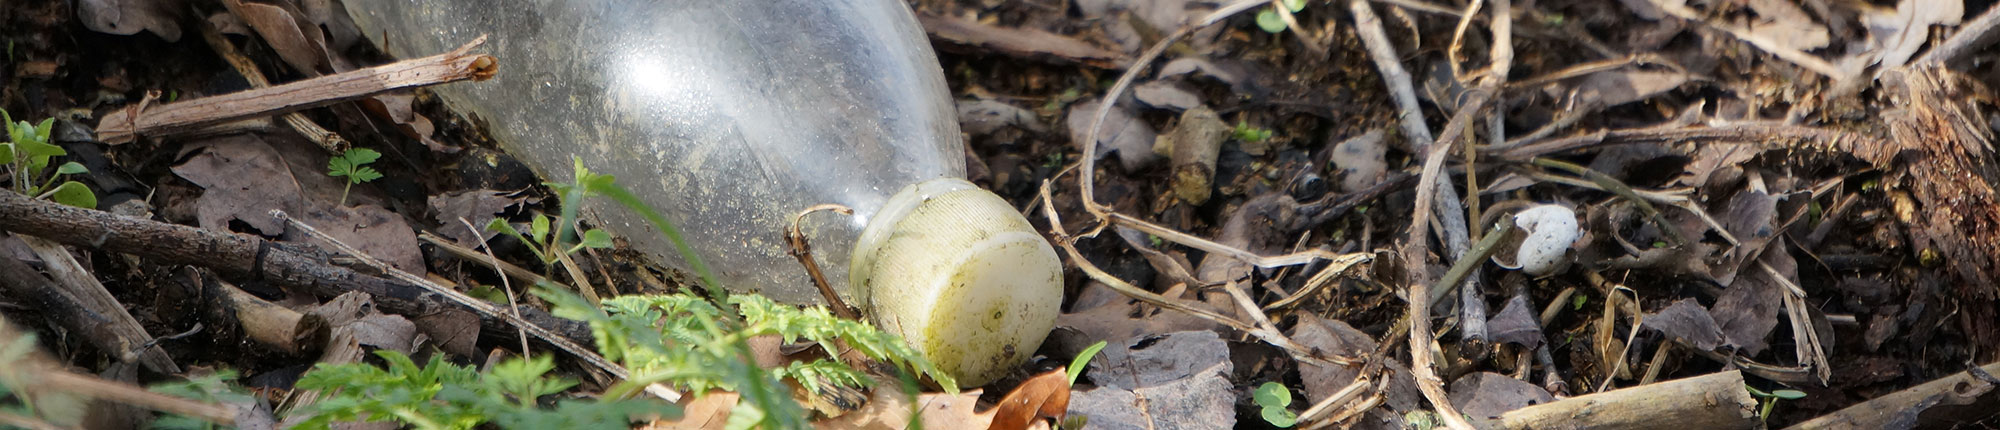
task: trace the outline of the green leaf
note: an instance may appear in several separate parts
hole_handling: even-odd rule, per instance
[[[343,153],[341,157],[356,165],[362,165],[369,164],[379,159],[381,155],[379,152],[370,149],[362,148],[350,148]]]
[[[1800,390],[1784,389],[1775,390],[1770,393],[1772,396],[1780,399],[1793,400],[1804,398],[1808,395]]]
[[[57,173],[65,175],[80,174],[88,172],[88,169],[84,166],[77,162],[71,161],[63,164],[57,168]]]
[[[1769,393],[1748,385],[1745,385],[1746,390],[1748,390],[1753,396],[1760,397],[1770,397],[1773,395]]]
[[[1256,18],[1257,25],[1263,30],[1269,33],[1275,34],[1284,32],[1287,28],[1286,24],[1274,10],[1266,9],[1259,12]]]
[[[93,192],[84,184],[74,181],[66,181],[48,193],[50,200],[58,203],[75,207],[90,209],[97,209],[97,199]]]
[[[0,143],[0,164],[12,164],[15,160],[13,144],[10,142],[8,143]]]
[[[522,234],[512,226],[506,219],[500,218],[495,218],[488,223],[485,227],[487,230],[494,231],[519,238]]]
[[[549,218],[540,214],[538,214],[533,217],[531,224],[531,237],[538,242],[544,241],[551,229],[551,222]]]
[[[1302,11],[1308,2],[1305,0],[1285,0],[1284,3],[1289,11],[1295,13]]]
[[[586,247],[599,249],[610,248],[613,244],[610,234],[602,230],[592,229],[584,232],[581,245]]]
[[[66,151],[57,146],[38,141],[16,141],[14,145],[17,152],[22,156],[27,157],[27,163],[25,167],[30,171],[38,171],[47,166],[51,157],[67,155]]]
[[[1573,310],[1581,310],[1588,301],[1588,296],[1581,295],[1577,295],[1572,297],[1572,306]]]
[[[1253,394],[1253,399],[1255,403],[1268,408],[1284,408],[1292,402],[1290,390],[1283,385],[1276,382],[1266,382],[1258,387]]]
[[[349,178],[356,183],[363,183],[382,178],[383,174],[371,167],[359,167],[349,175]]]
[[[1100,341],[1086,348],[1075,357],[1067,368],[1067,377],[1070,385],[1074,385],[1087,364],[1109,343],[1105,341]]]
[[[1285,408],[1271,407],[1264,407],[1261,413],[1263,419],[1274,426],[1282,428],[1289,428],[1293,426],[1297,423],[1297,414]]]

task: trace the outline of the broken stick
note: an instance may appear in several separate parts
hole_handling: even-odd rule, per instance
[[[483,80],[491,78],[497,71],[497,59],[488,55],[467,53],[485,40],[484,36],[448,53],[299,81],[276,86],[149,107],[149,99],[107,114],[98,125],[99,138],[110,145],[129,143],[141,136],[170,135],[243,119],[284,114],[404,89],[467,80]]]

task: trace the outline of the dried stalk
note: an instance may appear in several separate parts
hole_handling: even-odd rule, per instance
[[[846,319],[857,320],[861,319],[859,313],[843,301],[826,279],[811,252],[811,246],[801,228],[803,218],[812,213],[823,211],[830,211],[846,215],[853,215],[853,209],[837,204],[823,204],[811,207],[795,215],[785,233],[785,237],[791,249],[792,254],[806,270],[816,286],[827,301],[829,307],[835,315]]]
[[[469,54],[470,50],[485,41],[483,36],[453,51],[444,54],[340,73],[264,88],[150,107],[146,101],[107,114],[99,123],[99,139],[114,145],[135,141],[139,136],[159,136],[187,132],[208,126],[250,118],[289,113],[409,88],[467,80],[482,80],[490,78],[497,72],[498,60],[490,56]]]

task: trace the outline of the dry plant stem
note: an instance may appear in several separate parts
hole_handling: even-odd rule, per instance
[[[1995,382],[1986,378],[2000,373],[2000,362],[1993,362],[1977,368],[1936,379],[1913,387],[1880,396],[1791,426],[1787,430],[1845,429],[1860,428],[1896,428],[1891,424],[1907,418],[1912,410],[1922,408],[1928,409],[1917,414],[1918,422],[1903,422],[1903,424],[1939,424],[1927,417],[1949,415],[1953,412],[1975,413],[1980,417],[1990,415],[1996,396],[1981,395],[1994,388]],[[1985,377],[1973,374],[1972,370],[1985,372]],[[1939,409],[1958,409],[1950,411]]]
[[[417,286],[431,293],[442,296],[485,317],[503,319],[516,327],[620,379],[629,378],[629,372],[621,366],[605,359],[589,349],[572,342],[560,335],[518,317],[515,313],[504,311],[485,301],[467,296],[451,288],[437,284],[425,278],[400,270],[318,231],[311,226],[291,218],[280,210],[271,210],[272,217],[285,221],[290,226],[328,243],[340,251],[389,276]],[[669,401],[678,401],[679,394],[674,392]]]
[[[250,59],[245,56],[231,43],[208,21],[204,20],[198,26],[206,43],[213,50],[254,88],[265,88],[270,86],[270,82]],[[294,112],[282,115],[282,120],[303,137],[333,154],[339,154],[349,147],[350,143],[337,134],[321,127],[300,113]]]
[[[1469,82],[1463,69],[1464,60],[1460,53],[1463,49],[1464,36],[1477,17],[1478,13],[1485,4],[1485,0],[1473,0],[1467,3],[1466,9],[1460,17],[1458,24],[1454,27],[1453,36],[1446,49],[1447,61],[1453,77],[1461,83]]]
[[[1476,244],[1463,255],[1456,259],[1453,264],[1443,276],[1439,278],[1430,292],[1429,300],[1434,301],[1441,300],[1451,293],[1453,289],[1459,285],[1461,281],[1470,276],[1499,248],[1499,243],[1514,228],[1511,222],[1499,222]]]
[[[319,350],[329,337],[328,328],[323,320],[310,320],[295,310],[274,304],[242,291],[237,287],[215,279],[210,279],[196,274],[192,280],[194,288],[200,288],[208,298],[203,301],[213,315],[225,316],[237,324],[245,338],[286,354],[299,354],[312,350]]]
[[[566,250],[556,248],[553,253],[565,271],[575,283],[574,290],[578,292],[592,305],[597,305],[602,302],[593,285],[588,279],[588,273],[582,270]]]
[[[63,430],[66,428],[58,426],[30,417],[0,412],[0,426],[9,427],[15,427],[33,430]]]
[[[1390,91],[1392,97],[1400,109],[1399,124],[1410,145],[1405,149],[1414,154],[1422,154],[1428,152],[1428,147],[1434,140],[1430,131],[1424,123],[1423,118],[1410,76],[1400,64],[1400,60],[1382,28],[1380,19],[1366,0],[1350,0],[1350,8],[1356,22],[1356,32],[1363,41]]]
[[[1741,373],[1734,370],[1565,399],[1558,401],[1514,410],[1502,414],[1494,428],[1503,429],[1589,428],[1594,429],[1637,429],[1666,427],[1700,429],[1748,429],[1757,427],[1756,409],[1757,403],[1744,388],[1744,381]]]
[[[269,87],[151,107],[143,103],[107,114],[99,123],[98,134],[103,141],[115,145],[134,141],[140,136],[163,136],[199,129],[206,126],[250,118],[289,113],[409,88],[467,80],[482,80],[492,77],[497,70],[498,60],[488,55],[467,53],[484,40],[484,36],[449,53],[335,74]]]
[[[1771,266],[1760,259],[1756,263],[1758,267],[1784,288],[1782,295],[1786,315],[1791,323],[1795,345],[1796,359],[1800,366],[1811,369],[1821,385],[1825,385],[1831,374],[1831,367],[1828,362],[1818,330],[1814,330],[1808,306],[1805,300],[1806,292]]]
[[[1294,253],[1277,256],[1264,256],[1204,239],[1119,213],[1106,213],[1109,220],[1118,225],[1127,227],[1160,237],[1164,241],[1176,243],[1209,253],[1226,256],[1262,268],[1270,268],[1306,264],[1318,260],[1325,260],[1329,262],[1328,270],[1337,269],[1344,271],[1353,266],[1371,259],[1367,253],[1357,253],[1341,254],[1314,248]]]
[[[497,272],[501,274],[500,279],[508,301],[509,309],[516,318],[520,318],[519,309],[516,293],[511,286],[511,282],[501,265],[504,264],[492,253],[490,243],[484,241],[486,237],[481,230],[477,228],[465,217],[460,217],[456,219],[475,237],[483,239],[481,249],[486,262]],[[521,356],[532,356],[526,332],[521,332],[517,333],[521,346]],[[433,243],[448,243],[441,241],[434,241]],[[428,232],[423,236],[431,236]],[[454,248],[457,244],[451,244]]]
[[[105,351],[125,362],[135,359],[150,370],[166,373],[179,373],[180,369],[164,350],[151,344],[154,338],[99,281],[61,244],[37,237],[21,236],[20,240],[45,262],[45,269],[56,286],[62,289],[80,305],[105,319],[106,331],[116,336],[120,342],[142,350],[136,351]]]
[[[1690,243],[1685,233],[1681,232],[1677,226],[1665,219],[1663,214],[1635,190],[1620,180],[1580,165],[1547,158],[1535,158],[1530,161],[1533,165],[1563,170],[1583,176],[1596,184],[1604,190],[1621,196],[1636,205],[1651,218],[1673,240],[1676,247],[1684,247]],[[1741,244],[1718,225],[1712,225],[1733,245]]]
[[[1319,43],[1318,38],[1305,31],[1289,8],[1285,6],[1283,0],[1272,0],[1268,3],[1288,29],[1293,32],[1298,40],[1306,46],[1308,52],[1323,52],[1327,49]]]
[[[74,246],[113,250],[163,264],[184,264],[212,268],[227,275],[260,280],[288,286],[303,287],[320,296],[335,296],[352,290],[369,294],[387,311],[408,315],[422,315],[436,312],[447,306],[458,306],[415,285],[369,275],[329,263],[332,257],[314,244],[267,241],[256,236],[218,232],[66,206],[43,200],[37,200],[8,191],[0,191],[0,231],[31,235]],[[554,317],[542,310],[530,308],[521,310],[524,319],[535,322],[542,330],[554,330],[573,342],[591,342],[588,326],[580,322]],[[484,328],[510,334],[518,329],[511,320],[494,319],[482,321]]]
[[[1913,64],[1942,64],[1951,62],[1966,54],[1988,47],[1996,37],[2000,37],[2000,15],[2000,9],[1989,8],[1976,19],[1961,26],[1959,31],[1946,40],[1917,59]]]
[[[76,394],[96,399],[123,403],[190,417],[225,426],[235,425],[236,413],[224,405],[200,402],[152,392],[140,387],[105,380],[61,370],[47,369],[38,373],[29,384],[38,389],[54,390]]]
[[[1128,297],[1166,309],[1182,312],[1254,335],[1261,340],[1283,349],[1300,362],[1325,366],[1354,364],[1356,360],[1335,356],[1328,356],[1294,343],[1271,325],[1268,329],[1208,310],[1191,307],[1135,286],[1104,271],[1083,257],[1075,247],[1074,240],[1062,226],[1062,222],[1055,210],[1050,196],[1052,183],[1045,181],[1041,188],[1043,212],[1056,236],[1052,242],[1067,255],[1087,276]],[[1240,297],[1238,304],[1246,307],[1257,316],[1263,316],[1262,311],[1256,311],[1254,302],[1244,303]]]
[[[1505,147],[1491,147],[1481,148],[1482,155],[1518,161],[1522,161],[1550,154],[1607,144],[1670,143],[1689,141],[1723,144],[1744,144],[1767,148],[1811,148],[1846,152],[1855,147],[1878,147],[1883,144],[1879,138],[1837,129],[1793,125],[1759,121],[1716,126],[1686,127],[1673,125],[1631,129],[1606,130],[1552,140],[1511,142]]]
[[[1822,75],[1836,81],[1848,78],[1847,74],[1842,72],[1838,66],[1811,54],[1791,48],[1767,35],[1759,34],[1737,26],[1712,23],[1702,18],[1702,14],[1681,3],[1658,0],[1651,0],[1654,5],[1671,15],[1694,23],[1698,25],[1725,32],[1755,47],[1802,68]]]
[[[546,283],[565,289],[573,289],[573,287],[543,276],[528,269],[503,261],[496,262],[489,260],[488,256],[480,250],[460,246],[450,241],[427,232],[417,234],[420,240],[437,248],[452,256],[465,260],[493,265],[497,271],[508,277],[515,278],[531,285]]]
[[[1101,220],[1111,209],[1097,202],[1094,197],[1094,169],[1097,153],[1097,140],[1104,122],[1117,101],[1142,73],[1175,42],[1190,33],[1193,28],[1184,26],[1157,42],[1140,56],[1120,77],[1102,100],[1083,141],[1083,149],[1078,179],[1085,210]]]
[[[810,277],[827,302],[833,313],[842,318],[857,320],[861,319],[857,311],[844,302],[826,279],[811,252],[811,246],[800,226],[805,215],[821,211],[830,211],[846,215],[853,215],[853,209],[837,204],[821,204],[809,208],[795,215],[785,233],[792,254],[807,271]]]
[[[1364,393],[1368,393],[1374,379],[1364,374],[1357,376],[1351,383],[1324,399],[1307,408],[1297,416],[1298,422],[1309,422],[1320,418],[1333,411],[1334,407],[1347,403]]]

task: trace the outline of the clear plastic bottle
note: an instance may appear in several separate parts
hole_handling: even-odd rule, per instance
[[[781,232],[794,214],[815,204],[836,203],[855,209],[853,217],[823,214],[807,217],[806,230],[830,280],[881,326],[903,336],[970,385],[990,380],[1033,353],[1053,324],[1061,300],[1060,263],[1046,241],[1006,201],[963,180],[965,164],[955,113],[938,63],[909,8],[899,0],[756,0],[690,1],[578,0],[345,0],[346,8],[364,33],[391,54],[412,57],[448,51],[483,34],[490,37],[483,51],[500,58],[499,76],[488,82],[451,84],[435,89],[451,107],[482,122],[504,148],[551,181],[569,181],[573,155],[591,170],[609,174],[672,220],[727,287],[794,303],[819,302],[819,293],[786,247]],[[687,269],[671,245],[641,218],[620,208],[592,203],[586,214],[668,266]]]

